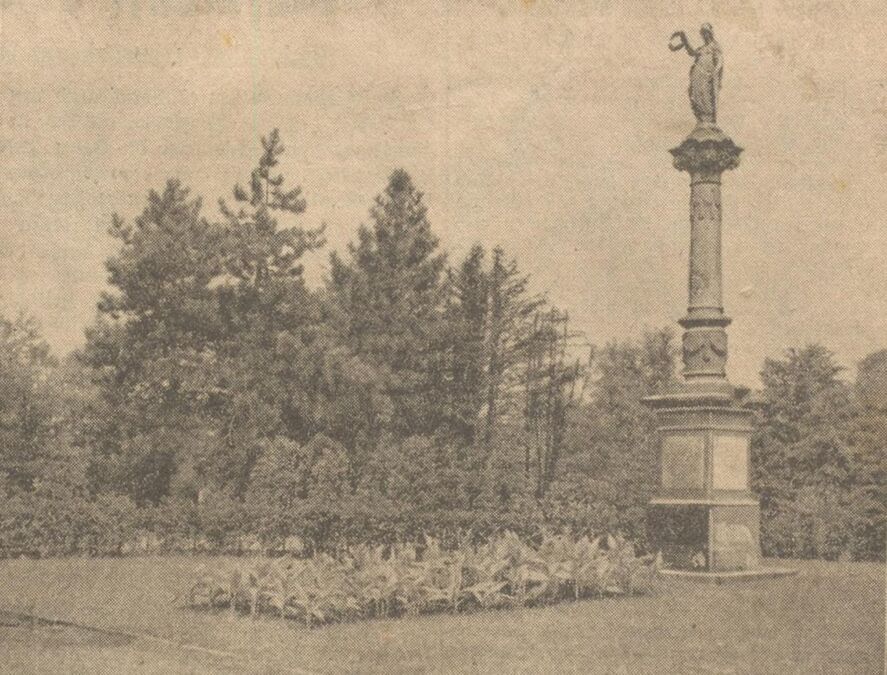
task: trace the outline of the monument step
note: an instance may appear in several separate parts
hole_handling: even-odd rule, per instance
[[[753,569],[732,571],[696,571],[663,569],[659,571],[660,576],[670,579],[701,583],[718,584],[747,582],[792,576],[798,573],[797,569],[778,567],[762,567]]]

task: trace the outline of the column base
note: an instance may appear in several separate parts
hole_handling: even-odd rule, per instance
[[[734,572],[755,570],[761,568],[759,533],[760,511],[757,501],[745,498],[737,499],[725,498],[716,500],[659,498],[652,500],[648,509],[648,535],[653,548],[661,552],[665,566],[669,569],[697,572]]]

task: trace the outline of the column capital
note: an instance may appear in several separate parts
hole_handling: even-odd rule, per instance
[[[691,173],[694,181],[719,181],[721,172],[738,167],[740,154],[743,149],[737,145],[716,125],[701,122],[679,146],[670,150],[673,157],[673,164],[676,169]]]

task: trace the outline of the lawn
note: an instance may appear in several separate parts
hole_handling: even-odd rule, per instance
[[[884,573],[882,565],[855,563],[791,562],[801,572],[795,577],[724,586],[706,586],[675,580],[664,581],[654,596],[569,603],[546,608],[378,621],[333,626],[309,631],[297,623],[195,612],[182,608],[187,578],[201,560],[185,557],[162,558],[29,560],[0,561],[0,610],[30,610],[43,617],[56,618],[153,637],[121,638],[58,627],[0,627],[0,671],[79,672],[201,672],[254,670],[260,672],[448,672],[807,673],[880,673],[883,665],[884,607]]]

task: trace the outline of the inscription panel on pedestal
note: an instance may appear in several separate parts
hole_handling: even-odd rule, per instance
[[[662,488],[667,489],[702,489],[704,485],[704,458],[705,440],[703,435],[674,434],[663,437],[661,454],[662,460]]]
[[[737,435],[719,435],[714,437],[713,450],[713,463],[712,480],[714,489],[735,490],[744,490],[748,488],[748,464],[749,442],[748,437]]]

